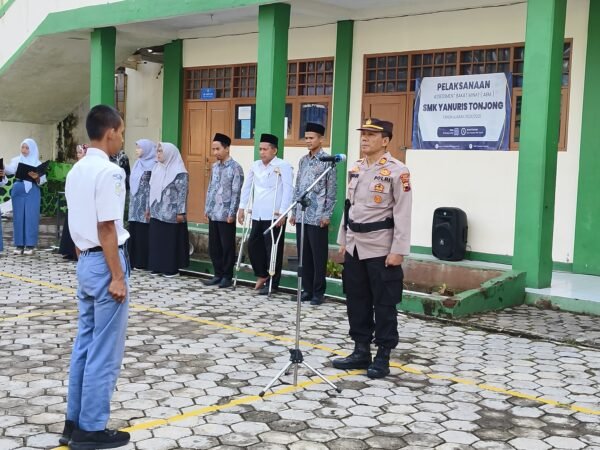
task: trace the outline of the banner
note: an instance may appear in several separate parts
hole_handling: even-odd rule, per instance
[[[439,77],[429,77],[417,79],[414,112],[412,145],[414,149],[484,150],[508,150],[510,132],[512,75],[503,73],[489,73],[491,74]]]

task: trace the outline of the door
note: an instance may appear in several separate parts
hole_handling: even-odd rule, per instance
[[[407,99],[406,95],[395,95],[393,96],[388,95],[384,96],[374,96],[364,97],[363,104],[363,118],[373,117],[378,119],[392,122],[394,127],[393,137],[388,146],[388,149],[393,157],[405,162],[406,149],[410,144],[410,137],[407,141],[407,135],[411,136],[407,131],[407,118],[409,111],[407,111]]]
[[[183,157],[190,179],[188,201],[188,221],[198,223],[206,223],[204,215],[204,209],[206,194],[209,184],[211,167],[215,160],[211,151],[212,138],[216,132],[231,135],[230,101],[207,101],[205,102],[188,102],[185,106],[184,129]]]

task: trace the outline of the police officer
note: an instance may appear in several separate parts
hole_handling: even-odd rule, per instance
[[[224,134],[216,133],[212,143],[212,151],[217,160],[213,165],[210,183],[205,204],[205,215],[209,222],[209,252],[214,268],[214,277],[203,284],[208,285],[216,285],[220,288],[226,288],[232,286],[233,269],[235,262],[235,241],[236,227],[235,220],[240,201],[241,190],[244,179],[242,167],[230,155],[230,149],[231,139]]]
[[[310,301],[311,305],[320,305],[323,301],[326,285],[326,269],[328,254],[328,228],[336,201],[336,172],[335,167],[307,195],[310,202],[305,211],[304,218],[304,243],[302,285],[303,291],[301,297],[302,301]],[[308,122],[305,129],[305,140],[309,152],[300,159],[294,194],[294,198],[298,200],[300,195],[307,190],[327,168],[329,164],[319,159],[328,156],[322,147],[325,128],[322,124]],[[301,251],[301,208],[299,204],[291,213],[289,222],[293,226],[297,225],[296,231],[298,255]]]
[[[86,128],[91,141],[86,157],[77,162],[66,177],[66,197],[68,205],[70,232],[80,257],[77,266],[79,312],[78,331],[71,358],[68,387],[66,420],[64,430],[59,442],[75,450],[98,448],[113,448],[126,445],[130,439],[129,433],[106,429],[110,411],[110,402],[121,367],[125,344],[128,314],[128,266],[125,245],[129,235],[123,226],[126,186],[126,176],[123,169],[109,161],[109,157],[117,154],[123,145],[124,124],[118,111],[109,106],[97,105],[90,110],[86,120]]]
[[[398,345],[397,315],[396,306],[401,300],[403,283],[402,263],[410,248],[410,236],[412,195],[408,168],[400,161],[392,157],[386,148],[392,137],[393,125],[389,122],[371,118],[361,128],[361,151],[364,158],[358,160],[350,169],[344,219],[338,234],[338,243],[344,255],[343,283],[347,299],[347,307],[350,329],[349,334],[356,344],[353,353],[347,357],[334,360],[332,365],[340,370],[367,368],[367,375],[371,378],[382,378],[389,374],[390,351]],[[375,358],[371,360],[370,342],[374,339],[375,344],[378,348]]]

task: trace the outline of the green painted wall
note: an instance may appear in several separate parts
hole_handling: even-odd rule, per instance
[[[162,142],[170,142],[181,148],[182,125],[183,105],[183,44],[182,40],[177,40],[173,42],[165,45],[164,59],[163,92],[162,131]]]
[[[291,6],[288,4],[279,3],[268,5],[259,6],[259,28],[257,70],[257,78],[255,150],[255,159],[258,159],[258,145],[261,133],[269,133],[279,137],[279,157],[284,158],[284,133],[285,103],[287,84],[287,70],[288,36]]]
[[[100,104],[114,106],[115,66],[116,29],[113,27],[96,29],[91,33],[90,64],[90,107]]]
[[[528,0],[526,30],[523,96],[517,191],[517,202],[513,266],[515,270],[528,272],[526,282],[528,287],[542,288],[550,285],[552,273],[552,246],[555,206],[555,194],[562,66],[566,9],[566,0]]]
[[[334,77],[331,147],[331,154],[343,153],[347,155],[349,128],[351,75],[353,44],[353,21],[340,21],[337,25],[336,47]],[[337,168],[337,201],[330,225],[329,238],[329,243],[335,243],[340,223],[343,216],[344,201],[346,196],[346,183],[347,163],[338,163]]]
[[[578,273],[600,275],[600,241],[597,236],[600,228],[600,202],[598,198],[600,166],[600,141],[598,137],[598,127],[600,119],[600,86],[598,82],[600,78],[600,1],[590,1],[588,32],[585,81],[584,91],[579,169],[573,270]]]

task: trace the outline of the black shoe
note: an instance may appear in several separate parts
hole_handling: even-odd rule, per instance
[[[391,349],[379,346],[374,360],[372,364],[368,367],[367,374],[368,377],[373,379],[382,378],[390,374],[389,364]]]
[[[67,445],[71,438],[73,432],[76,427],[76,425],[74,421],[66,420],[62,434],[59,440],[60,445]]]
[[[312,299],[312,295],[309,293],[305,291],[302,291],[301,296],[301,302],[304,302],[309,301]],[[290,298],[291,301],[297,301],[297,295],[292,295]]]
[[[321,305],[323,302],[324,301],[323,296],[315,296],[311,299],[310,304],[313,305]]]
[[[355,342],[355,347],[353,353],[344,358],[338,358],[333,360],[333,367],[341,370],[358,369],[365,369],[369,367],[371,363],[371,358],[370,343]]]
[[[267,282],[262,288],[257,291],[258,295],[268,295],[269,293],[269,285]],[[275,293],[278,292],[278,287],[274,286],[271,289],[271,293]]]
[[[218,285],[222,280],[222,278],[220,277],[215,276],[209,280],[203,281],[203,283],[205,286],[209,286]]]
[[[231,279],[226,278],[222,278],[218,286],[220,288],[228,288],[234,285]]]
[[[127,445],[130,439],[130,433],[115,430],[93,431],[89,432],[81,429],[74,429],[71,440],[68,447],[72,450],[90,450],[115,448]]]

